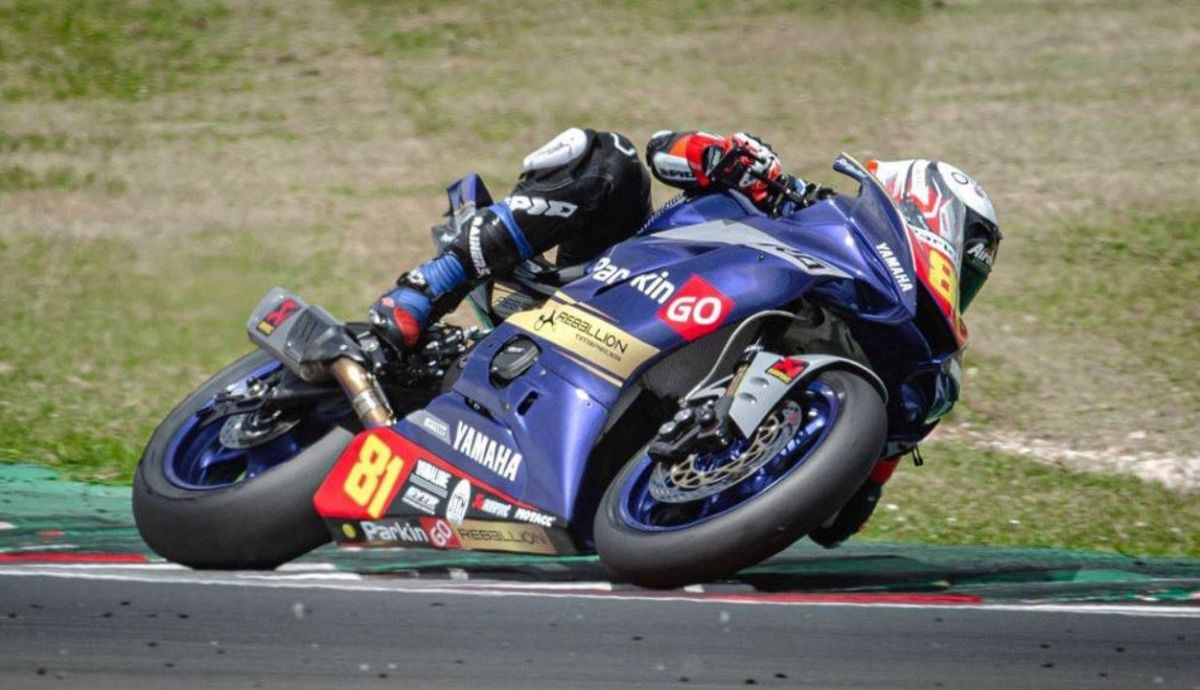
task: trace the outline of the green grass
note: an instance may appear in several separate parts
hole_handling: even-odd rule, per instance
[[[1018,313],[1035,315],[1047,329],[1067,335],[1110,338],[1124,346],[1126,357],[1121,366],[1153,369],[1166,375],[1172,383],[1188,388],[1200,402],[1200,387],[1196,387],[1200,350],[1200,214],[1193,210],[1146,213],[1107,225],[1066,224],[1055,229],[1053,242],[1040,243],[1023,262],[1022,272],[1025,277],[1020,290],[998,297],[996,305]]]
[[[19,164],[0,167],[0,193],[25,190],[46,189],[73,191],[88,187],[99,187],[111,194],[118,194],[126,190],[126,183],[118,178],[100,176],[94,172],[80,173],[72,168],[64,166],[53,166],[40,170],[33,170]]]
[[[861,538],[908,542],[1099,549],[1134,555],[1200,556],[1200,503],[1194,494],[1184,494],[1133,478],[1076,472],[1021,457],[949,443],[933,443],[924,452],[925,466],[901,465],[886,488],[881,503]]]
[[[189,390],[247,348],[242,317],[270,285],[283,284],[352,318],[399,272],[424,258],[445,183],[470,170],[481,172],[499,197],[516,176],[521,157],[567,125],[618,129],[639,142],[663,126],[753,131],[773,142],[792,171],[821,182],[841,183],[827,166],[840,148],[860,157],[934,156],[963,165],[989,187],[1008,235],[995,276],[972,311],[964,400],[952,418],[986,434],[1043,438],[1094,450],[1121,447],[1132,430],[1145,439],[1126,448],[1196,454],[1199,422],[1200,208],[1194,199],[1200,147],[1195,13],[1175,3],[944,3],[925,0],[747,0],[734,12],[717,0],[587,2],[408,0],[0,0],[0,348],[0,459],[43,462],[81,478],[124,482],[155,423]],[[1195,510],[1178,493],[1132,480],[1083,475],[957,445],[938,445],[923,470],[902,472],[870,535],[906,540],[1037,544],[1196,554],[1194,538],[1171,531],[1196,521]]]
[[[0,322],[6,325],[0,332],[0,460],[42,462],[80,478],[127,481],[145,442],[160,419],[196,385],[250,347],[241,326],[245,315],[272,285],[281,284],[306,293],[332,307],[356,301],[340,291],[335,275],[348,269],[338,261],[335,237],[327,228],[293,232],[294,247],[269,245],[248,234],[213,228],[182,252],[172,252],[173,240],[160,237],[131,242],[106,240],[66,241],[30,236],[0,239]],[[308,252],[323,252],[324,259],[313,262]],[[39,267],[35,276],[29,276],[29,266]]]
[[[223,69],[236,55],[234,44],[214,45],[213,38],[230,27],[230,10],[218,1],[184,2],[177,0],[150,0],[143,2],[122,2],[115,0],[3,0],[0,4],[0,96],[10,101],[40,98],[66,99],[93,96],[106,96],[133,101],[190,83],[197,76]]]

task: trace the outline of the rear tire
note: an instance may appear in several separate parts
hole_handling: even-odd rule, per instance
[[[270,569],[295,558],[331,540],[312,503],[315,492],[359,427],[354,420],[333,426],[326,435],[292,457],[251,480],[217,488],[188,490],[169,481],[165,467],[168,445],[184,423],[226,386],[243,379],[272,360],[264,353],[254,352],[229,365],[179,404],[161,424],[148,442],[135,474],[132,494],[134,519],[143,538],[154,551],[168,560],[195,568]]]
[[[631,459],[608,487],[595,518],[594,531],[596,546],[602,562],[616,578],[653,588],[670,588],[727,576],[778,553],[816,527],[841,507],[867,478],[885,442],[887,427],[885,406],[875,387],[862,377],[849,371],[829,370],[817,377],[835,391],[842,406],[822,444],[811,451],[811,456],[769,488],[732,509],[692,526],[669,531],[647,531],[635,528],[624,520],[620,504],[623,487],[643,465],[643,452]]]

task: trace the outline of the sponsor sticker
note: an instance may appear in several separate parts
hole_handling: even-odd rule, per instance
[[[539,308],[514,314],[507,321],[531,333],[542,338],[613,375],[618,379],[615,383],[628,377],[638,366],[659,352],[656,348],[619,328],[603,317],[561,300],[552,299]]]
[[[299,310],[300,306],[294,299],[289,298],[282,301],[275,309],[268,313],[258,325],[257,330],[266,335],[270,335],[273,331],[284,323],[295,313]]]
[[[429,543],[439,549],[459,549],[464,547],[452,526],[445,519],[429,518],[420,518],[420,522],[429,538]]]
[[[482,493],[476,493],[470,507],[480,513],[504,519],[508,519],[513,508],[511,504],[491,498]]]
[[[807,362],[798,357],[784,357],[775,362],[767,368],[766,373],[776,378],[785,384],[789,384],[797,378],[807,367]]]
[[[881,242],[875,246],[885,264],[901,288],[904,293],[913,290],[914,286],[910,277],[889,245],[885,242]]]
[[[471,490],[471,486],[470,481],[464,478],[458,481],[453,492],[448,500],[446,510],[446,518],[452,523],[457,525],[462,523],[465,517],[470,502]]]
[[[402,519],[382,521],[366,521],[359,523],[365,542],[390,545],[399,544],[406,544],[425,545],[430,543],[430,537],[418,521]]]
[[[450,427],[448,423],[432,414],[423,410],[419,410],[409,415],[406,419],[410,422],[436,437],[448,446],[451,442],[450,437]]]
[[[628,285],[640,293],[660,304],[664,304],[669,297],[675,292],[676,287],[669,279],[669,271],[658,271],[641,274],[628,281]],[[617,266],[606,256],[598,260],[589,278],[608,285],[630,278],[631,272],[627,269]]]
[[[436,513],[441,501],[438,497],[414,485],[410,485],[405,491],[402,497],[402,502],[422,512],[432,515]]]
[[[718,329],[733,310],[734,302],[720,291],[698,275],[692,275],[675,294],[657,313],[657,317],[686,340],[691,341],[704,336]]]
[[[449,472],[436,466],[424,459],[418,459],[413,472],[410,477],[410,481],[421,486],[442,498],[446,497],[449,490],[449,484],[452,477]]]
[[[535,553],[550,555],[558,552],[544,528],[538,525],[474,520],[466,520],[456,530],[460,542],[463,548],[484,550]]]
[[[455,437],[453,445],[454,449],[491,471],[510,481],[515,481],[522,461],[522,454],[497,441],[470,425],[459,421],[456,427]]]
[[[553,527],[555,520],[554,516],[550,515],[526,508],[519,507],[513,516],[515,520],[539,525],[545,527]]]

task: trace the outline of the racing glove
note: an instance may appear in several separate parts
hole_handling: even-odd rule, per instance
[[[719,184],[738,190],[762,209],[774,208],[778,203],[781,188],[789,184],[793,178],[784,174],[781,162],[770,146],[757,137],[743,132],[734,133],[726,138],[700,131],[679,133],[668,131],[661,131],[652,136],[647,146],[646,156],[655,177],[666,184],[687,190],[708,188]],[[808,185],[800,180],[801,188]]]

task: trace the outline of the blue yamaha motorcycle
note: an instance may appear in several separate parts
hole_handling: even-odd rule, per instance
[[[272,568],[330,540],[349,546],[482,550],[554,555],[596,551],[613,576],[647,586],[670,587],[726,576],[768,557],[827,522],[862,485],[877,460],[914,446],[955,402],[965,333],[953,302],[956,286],[934,272],[945,259],[910,225],[869,169],[843,154],[833,167],[859,183],[858,195],[833,195],[793,213],[769,217],[733,191],[683,198],[659,211],[639,233],[586,265],[560,269],[534,261],[469,295],[484,328],[470,331],[437,323],[414,351],[399,355],[382,346],[365,324],[347,324],[277,287],[257,306],[246,327],[257,350],[228,367],[178,405],[152,436],[136,472],[133,501],[138,526],[147,544],[167,559],[198,568]],[[478,177],[468,176],[449,188],[453,219],[492,202]],[[433,229],[438,243],[453,240],[456,222]]]

